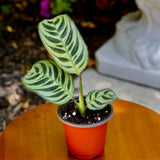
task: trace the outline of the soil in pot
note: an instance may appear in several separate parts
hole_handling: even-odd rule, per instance
[[[111,111],[111,109],[109,105],[104,108],[105,109],[93,111],[88,109],[86,109],[86,112],[84,116],[81,116],[79,111],[78,110],[78,109],[74,103],[73,102],[66,105],[64,105],[60,108],[60,112],[62,116],[63,120],[68,121],[72,123],[81,124],[91,124],[100,122],[106,119],[109,115]]]

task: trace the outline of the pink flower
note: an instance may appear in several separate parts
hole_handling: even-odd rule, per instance
[[[52,10],[51,5],[49,0],[42,0],[40,4],[40,12],[41,16],[46,17],[44,18],[49,18],[52,14]]]

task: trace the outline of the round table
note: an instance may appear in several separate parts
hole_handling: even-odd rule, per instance
[[[76,159],[70,155],[67,150],[63,128],[63,124],[58,120],[56,113],[57,106],[47,103],[36,107],[24,113],[11,122],[3,132],[0,136],[0,160],[67,160],[71,160]],[[103,155],[96,158],[96,160],[160,160],[160,115],[157,113],[147,108],[137,104],[130,102],[122,100],[117,100],[112,104],[114,109],[114,114],[113,118],[109,122],[107,132],[105,150]]]

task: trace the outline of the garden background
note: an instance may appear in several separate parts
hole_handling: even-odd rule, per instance
[[[81,33],[88,47],[89,51],[89,58],[90,56],[88,67],[94,67],[95,61],[94,55],[96,50],[114,34],[115,30],[115,25],[118,20],[124,15],[130,12],[137,10],[137,7],[134,0],[64,0],[42,0],[44,1],[36,0],[1,0],[0,5],[0,132],[16,117],[22,113],[40,104],[44,103],[44,100],[32,93],[27,91],[23,86],[21,82],[21,78],[31,67],[34,63],[42,59],[48,59],[47,52],[44,48],[39,38],[37,26],[38,26],[38,22],[46,18],[52,18],[59,14],[66,13],[73,19]]]

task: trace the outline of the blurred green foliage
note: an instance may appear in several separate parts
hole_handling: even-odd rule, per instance
[[[11,13],[10,9],[8,5],[2,5],[0,8],[1,9],[1,13],[6,14],[7,14],[7,15]]]
[[[52,9],[53,7],[52,14],[55,15],[56,15],[63,12],[67,12],[72,13],[73,11],[73,9],[71,5],[73,5],[71,4],[77,2],[77,0],[50,0],[51,4]]]

